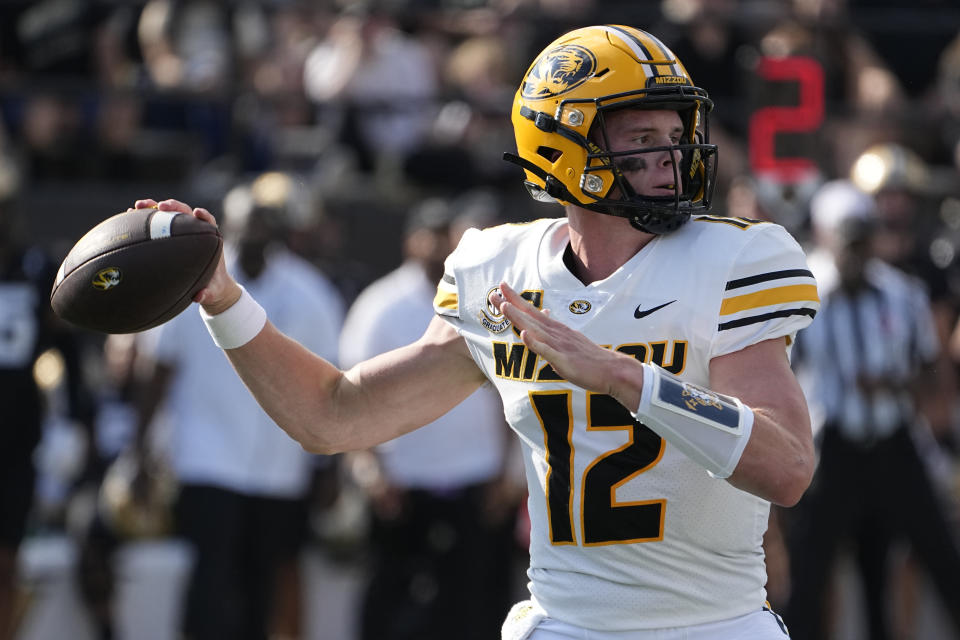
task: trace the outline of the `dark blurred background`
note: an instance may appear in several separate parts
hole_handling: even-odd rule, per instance
[[[84,231],[142,197],[175,198],[209,209],[222,221],[223,200],[233,187],[268,173],[285,175],[286,244],[329,277],[348,306],[368,284],[401,263],[404,220],[412,205],[432,196],[446,198],[458,208],[487,207],[489,220],[520,221],[561,214],[560,208],[535,203],[525,194],[519,169],[500,160],[514,145],[509,117],[513,94],[532,57],[563,31],[590,24],[621,23],[649,30],[669,45],[716,104],[710,134],[721,147],[716,213],[777,221],[810,246],[809,199],[829,179],[850,178],[868,194],[899,188],[911,196],[911,206],[889,222],[887,259],[922,279],[934,303],[946,367],[953,371],[960,359],[950,347],[960,308],[960,4],[953,0],[331,0],[0,0],[0,208],[22,242],[45,252],[55,266]],[[98,394],[111,365],[103,337],[64,327],[75,347],[45,350],[32,369],[46,398],[44,438],[36,454],[39,475],[17,571],[16,617],[22,639],[81,637],[87,624],[72,585],[71,514],[97,439]],[[363,498],[350,502],[364,469],[344,464],[345,487],[335,508],[318,506],[312,529],[318,555],[305,561],[304,622],[292,636],[352,640],[356,586],[363,582]],[[177,596],[177,561],[132,561],[117,637],[164,638]],[[956,639],[942,622],[942,610],[924,605],[925,579],[903,560],[905,588],[890,596],[900,638]],[[958,501],[956,390],[952,385],[925,407],[939,451],[936,464],[953,515]],[[843,640],[861,638],[856,585],[840,571],[834,629]],[[786,556],[771,549],[771,600],[788,598]],[[517,586],[523,593],[523,518],[517,534]],[[169,585],[153,589],[150,575]]]
[[[322,194],[324,214],[338,223],[343,235],[324,250],[341,251],[383,272],[399,255],[392,233],[406,204],[428,192],[456,192],[479,186],[495,189],[504,200],[505,217],[521,219],[553,214],[524,202],[516,169],[499,159],[513,145],[508,115],[514,88],[532,57],[561,31],[584,24],[615,21],[648,29],[666,41],[717,103],[713,135],[722,145],[720,210],[733,185],[751,181],[774,218],[804,209],[804,193],[828,176],[846,174],[857,155],[874,142],[903,142],[950,182],[936,185],[944,194],[955,192],[955,151],[960,132],[960,6],[946,0],[665,0],[661,2],[533,0],[419,0],[206,2],[202,1],[5,0],[0,6],[0,195],[17,198],[32,237],[59,250],[98,220],[125,208],[136,196],[175,197],[217,210],[221,197],[236,179],[268,170],[294,171],[305,186]]]

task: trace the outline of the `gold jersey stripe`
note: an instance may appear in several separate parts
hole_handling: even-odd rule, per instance
[[[770,289],[728,298],[724,300],[721,306],[720,315],[727,315],[751,309],[778,304],[794,302],[819,302],[816,285],[793,285]]]
[[[454,311],[458,310],[458,297],[457,293],[440,290],[438,290],[433,303],[435,308],[442,309],[454,310]]]

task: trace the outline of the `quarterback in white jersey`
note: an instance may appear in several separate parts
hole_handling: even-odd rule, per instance
[[[504,398],[505,414],[525,447],[532,524],[530,582],[531,600],[515,606],[503,626],[503,640],[783,640],[786,627],[765,605],[762,539],[770,504],[795,505],[811,481],[815,459],[808,409],[787,357],[794,333],[811,321],[818,307],[816,287],[798,245],[776,224],[711,216],[717,148],[709,140],[710,100],[661,40],[637,28],[603,25],[574,30],[550,44],[530,66],[512,104],[517,153],[504,156],[524,169],[526,187],[534,199],[564,204],[566,218],[468,232],[450,258],[435,300],[436,316],[420,340],[342,371],[283,335],[220,264],[207,287],[196,296],[209,330],[251,392],[280,427],[309,450],[325,454],[371,447],[434,421],[484,384],[493,383]],[[214,222],[209,212],[175,201],[140,200],[135,206],[180,211]]]
[[[449,259],[436,299],[436,312],[449,319],[469,345],[472,357],[501,394],[508,419],[522,441],[530,494],[530,586],[537,603],[549,614],[586,628],[616,630],[685,626],[756,611],[764,602],[765,567],[761,548],[770,503],[716,478],[642,424],[609,395],[588,392],[560,378],[550,365],[524,345],[510,323],[488,303],[488,295],[503,279],[538,308],[597,343],[660,367],[702,387],[710,385],[709,361],[766,339],[782,338],[786,350],[795,332],[808,324],[815,310],[816,288],[799,245],[778,225],[700,215],[678,230],[656,238],[608,278],[585,286],[565,266],[563,256],[569,241],[566,219],[549,219],[468,232]]]

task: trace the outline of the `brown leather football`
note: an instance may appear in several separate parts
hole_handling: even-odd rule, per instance
[[[189,306],[195,294],[207,284],[218,262],[222,249],[222,237],[215,226],[187,214],[146,209],[140,209],[115,215],[99,223],[79,240],[66,256],[58,272],[51,295],[51,307],[61,318],[80,327],[106,333],[130,333],[152,328],[169,320]]]

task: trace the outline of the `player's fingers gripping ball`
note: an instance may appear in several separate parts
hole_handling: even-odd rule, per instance
[[[51,305],[58,316],[77,326],[106,333],[130,333],[148,329],[168,321],[188,307],[196,294],[207,285],[219,261],[222,250],[222,237],[214,223],[188,213],[141,206],[105,219],[82,237],[66,256],[57,275],[51,295]],[[139,205],[154,201],[139,201]]]

